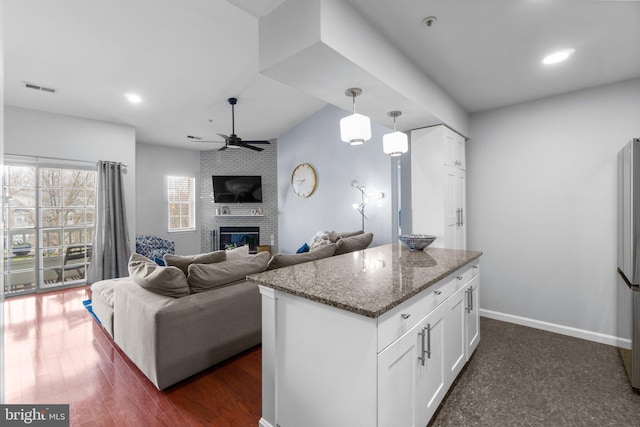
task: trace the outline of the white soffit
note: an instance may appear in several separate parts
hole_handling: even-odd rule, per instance
[[[398,123],[399,129],[406,130],[441,123],[445,124],[462,134],[468,135],[468,113],[403,54],[383,37],[348,4],[340,0],[288,0],[260,19],[259,24],[260,45],[259,54],[259,68],[261,73],[347,110],[352,110],[352,100],[344,94],[345,89],[352,87],[361,87],[364,93],[356,99],[356,110],[382,125],[391,125],[387,112],[394,110],[402,110],[402,116]]]

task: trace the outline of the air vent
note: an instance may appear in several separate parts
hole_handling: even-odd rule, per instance
[[[31,83],[27,82],[23,82],[26,88],[52,93],[56,93],[56,89],[45,87]]]

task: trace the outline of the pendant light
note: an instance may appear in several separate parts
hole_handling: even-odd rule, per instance
[[[351,145],[360,145],[371,138],[371,126],[369,117],[359,114],[355,112],[355,98],[362,93],[362,89],[358,88],[350,88],[345,91],[345,95],[353,97],[353,114],[349,116],[342,118],[340,122],[341,137],[342,141],[347,142]]]
[[[394,133],[385,134],[383,137],[383,149],[384,153],[392,157],[400,156],[402,154],[408,152],[408,138],[406,134],[396,130],[396,118],[402,114],[401,111],[392,111],[387,113],[387,115],[393,118],[394,129]]]

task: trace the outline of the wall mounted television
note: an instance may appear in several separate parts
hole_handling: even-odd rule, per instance
[[[262,191],[261,176],[218,175],[212,175],[214,203],[262,203]]]

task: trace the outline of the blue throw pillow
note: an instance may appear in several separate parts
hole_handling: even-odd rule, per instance
[[[310,249],[307,243],[306,242],[295,252],[298,253],[302,253],[309,252]]]
[[[162,266],[166,266],[164,261],[163,258],[155,257],[154,256],[153,260],[157,265]]]

